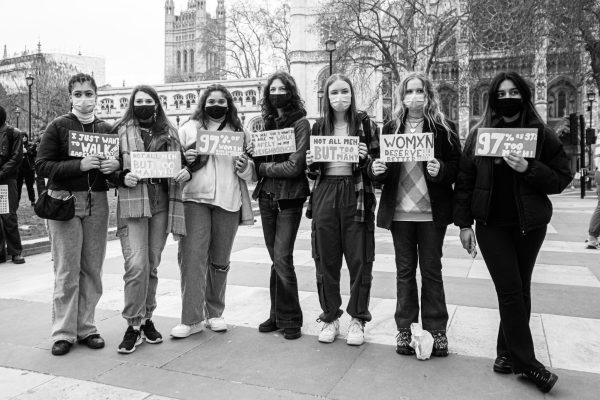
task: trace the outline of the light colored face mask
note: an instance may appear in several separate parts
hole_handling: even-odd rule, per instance
[[[351,104],[351,96],[350,92],[345,94],[329,95],[329,99],[331,107],[336,111],[341,112],[345,111],[349,109]]]
[[[77,98],[73,97],[72,99],[73,108],[78,111],[82,114],[88,114],[93,112],[96,104],[96,98],[83,98],[85,97]]]
[[[425,95],[422,93],[414,93],[405,96],[403,102],[406,107],[410,110],[419,110],[423,108],[425,100]]]

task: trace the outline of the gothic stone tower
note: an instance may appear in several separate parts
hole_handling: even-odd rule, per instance
[[[218,0],[218,4],[215,19],[206,10],[206,0],[188,0],[187,9],[182,11],[179,15],[175,15],[173,0],[165,0],[165,83],[204,80],[222,79],[226,76],[223,71],[225,64],[225,56],[224,39],[226,23],[224,0]]]

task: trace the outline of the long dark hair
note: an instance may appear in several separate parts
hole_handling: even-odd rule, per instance
[[[543,120],[535,108],[533,101],[533,96],[530,88],[526,81],[517,73],[513,71],[501,72],[496,75],[491,82],[488,91],[488,101],[482,116],[476,125],[472,128],[465,144],[465,147],[472,147],[478,127],[493,127],[497,125],[502,118],[496,111],[498,104],[497,92],[501,84],[506,80],[512,81],[520,93],[522,101],[522,108],[519,118],[519,126],[524,127],[535,125],[540,125],[544,126]]]
[[[156,111],[152,130],[158,133],[162,133],[169,134],[178,139],[177,130],[168,119],[163,109],[157,93],[153,87],[146,85],[139,85],[134,88],[130,97],[128,106],[125,112],[119,121],[114,126],[112,130],[113,132],[117,132],[120,127],[129,123],[132,122],[139,125],[139,121],[133,112],[135,97],[138,92],[143,92],[147,94],[155,101]]]
[[[287,91],[291,96],[289,103],[284,109],[284,114],[288,114],[296,111],[300,111],[306,116],[306,112],[303,101],[300,97],[297,85],[293,77],[288,73],[284,71],[277,71],[268,77],[267,82],[263,90],[263,94],[261,102],[261,108],[262,116],[265,121],[278,117],[277,109],[271,105],[269,100],[270,88],[274,80],[279,79],[285,86]]]
[[[321,114],[323,121],[321,128],[320,127],[322,135],[333,135],[334,129],[334,113],[331,107],[328,92],[330,86],[335,82],[339,80],[346,82],[349,85],[351,94],[351,102],[350,106],[346,111],[344,117],[345,120],[348,124],[348,130],[351,134],[357,130],[360,125],[360,118],[356,108],[355,92],[351,81],[344,75],[337,73],[330,76],[327,80],[324,86],[324,95],[322,101]]]
[[[195,120],[201,122],[205,128],[209,117],[205,112],[204,107],[205,109],[206,102],[211,93],[218,91],[223,94],[227,102],[228,111],[225,116],[225,121],[237,131],[242,131],[243,127],[240,121],[237,113],[237,109],[234,103],[232,95],[225,86],[218,84],[213,84],[206,88],[200,98],[196,109],[189,120]]]

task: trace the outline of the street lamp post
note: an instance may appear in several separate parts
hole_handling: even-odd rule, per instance
[[[335,50],[336,52],[336,46],[337,42],[331,38],[331,34],[328,39],[325,43],[327,53],[328,51],[329,53],[329,74],[331,77],[332,73],[332,55]]]
[[[589,121],[590,135],[592,128],[592,112],[593,104],[595,100],[595,92],[590,90],[587,94],[587,99],[589,103],[588,109],[589,111]],[[588,156],[589,165],[588,172],[589,170],[591,175],[594,167],[593,162],[593,145],[591,142],[587,145],[589,146],[588,150],[589,158]],[[588,181],[588,188],[591,189],[591,177]]]
[[[322,100],[324,95],[324,91],[323,88],[320,88],[317,93],[318,95],[318,104],[319,112],[321,112],[322,108]]]
[[[178,115],[177,114],[176,119],[177,126],[179,129],[180,121],[180,116]]]
[[[16,127],[19,128],[20,109],[18,106],[15,108],[16,122]]]
[[[29,118],[29,130],[27,134],[28,140],[32,139],[31,138],[32,122],[32,115],[31,111],[32,103],[32,86],[34,82],[34,78],[32,74],[30,73],[26,78],[26,82],[28,87],[29,93],[29,108],[28,112]]]

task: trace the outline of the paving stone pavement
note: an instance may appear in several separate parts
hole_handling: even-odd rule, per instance
[[[104,294],[99,304],[96,320],[108,347],[95,351],[76,345],[68,356],[52,357],[49,338],[53,276],[49,253],[28,256],[26,264],[17,266],[10,263],[0,265],[0,369],[0,398],[113,399],[213,398],[350,399],[366,397],[405,399],[525,399],[543,397],[536,388],[523,378],[496,374],[491,371],[499,318],[494,288],[481,257],[472,260],[460,246],[457,229],[450,226],[444,245],[443,271],[450,319],[448,328],[451,356],[423,361],[397,355],[394,351],[395,266],[391,235],[385,230],[376,230],[377,251],[370,307],[374,319],[365,327],[366,343],[359,347],[346,346],[344,339],[349,320],[346,314],[342,317],[341,334],[334,344],[324,345],[316,340],[321,325],[316,320],[320,312],[310,248],[310,221],[303,218],[294,255],[304,316],[303,337],[296,341],[285,341],[279,333],[259,334],[255,327],[268,316],[269,302],[268,284],[270,264],[259,219],[254,227],[240,227],[233,250],[224,317],[230,326],[228,332],[223,334],[206,331],[183,340],[167,339],[160,345],[143,344],[131,355],[120,355],[115,350],[127,326],[120,315],[123,301],[123,262],[119,241],[109,241],[103,276]],[[594,197],[583,200],[563,195],[553,197],[555,214],[533,275],[531,324],[537,357],[560,376],[557,387],[546,397],[568,399],[597,399],[600,392],[600,251],[584,249],[588,220],[596,201]],[[179,319],[181,308],[179,272],[177,265],[177,243],[169,239],[159,268],[158,305],[153,321],[165,337]],[[347,302],[349,283],[347,273],[342,272],[343,302]]]

